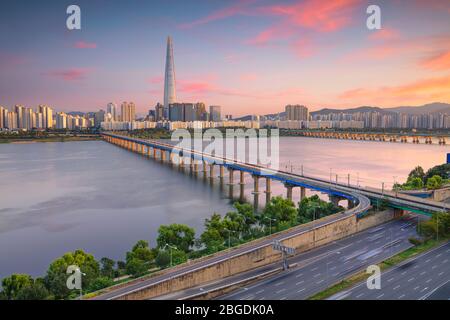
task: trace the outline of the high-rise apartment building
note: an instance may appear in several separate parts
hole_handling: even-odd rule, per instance
[[[218,122],[221,121],[221,107],[219,106],[210,106],[209,109],[209,120],[214,122]]]
[[[126,122],[130,122],[135,121],[136,117],[135,110],[135,105],[133,102],[127,103],[128,102],[123,102],[121,105],[121,121]]]
[[[42,113],[43,121],[43,128],[45,129],[49,128],[53,128],[53,110],[49,107],[45,105],[39,105],[38,108],[38,112],[41,113]]]
[[[112,103],[108,103],[106,113],[109,113],[111,115],[111,119],[112,121],[116,121],[118,120],[117,115],[117,108],[116,104]]]
[[[286,116],[286,120],[299,121],[307,121],[308,119],[308,108],[302,105],[287,105],[285,108]]]

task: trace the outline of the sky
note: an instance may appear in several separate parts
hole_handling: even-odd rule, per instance
[[[285,104],[304,104],[311,110],[325,108],[345,108],[365,105],[388,107],[450,101],[450,0],[322,0],[186,0],[182,1],[172,0],[91,0],[51,1],[3,0],[0,5],[0,105],[10,108],[17,104],[35,107],[39,104],[47,104],[59,111],[96,111],[111,102],[133,101],[141,114],[147,113],[158,102],[163,102],[163,90],[166,42],[167,36],[173,37],[178,102],[204,102],[208,105],[221,105],[223,114],[241,115],[283,112]],[[66,8],[75,3],[81,8],[81,30],[68,30],[66,26]],[[369,30],[366,25],[368,6],[374,4],[381,8],[381,30]]]

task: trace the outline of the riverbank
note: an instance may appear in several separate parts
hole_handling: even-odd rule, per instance
[[[26,138],[0,138],[0,145],[1,143],[8,144],[6,143],[17,144],[29,144],[33,143],[52,142],[63,142],[84,141],[88,141],[101,140],[101,136],[55,136],[53,137],[48,137]]]

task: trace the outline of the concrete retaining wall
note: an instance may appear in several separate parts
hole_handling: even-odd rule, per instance
[[[281,259],[281,255],[278,251],[274,251],[270,245],[256,250],[195,271],[151,286],[129,294],[119,297],[124,300],[147,299],[172,292],[192,287],[223,278],[258,267],[272,263]],[[390,220],[394,218],[394,214],[392,210],[369,215],[359,220],[354,216],[349,216],[326,225],[318,227],[314,227],[314,223],[310,223],[311,229],[291,238],[284,240],[283,244],[296,248],[296,252],[300,253],[342,238]],[[333,219],[330,216],[323,219]]]

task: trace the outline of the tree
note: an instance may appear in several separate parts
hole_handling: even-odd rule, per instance
[[[424,178],[425,182],[432,177],[437,175],[444,179],[450,179],[450,162],[449,164],[445,164],[439,165],[429,169],[426,174]]]
[[[427,185],[426,183],[427,189],[432,190],[438,189],[442,187],[443,183],[443,179],[438,175],[435,175],[433,176],[427,180]]]
[[[4,295],[5,295],[6,299],[11,300],[15,300],[20,290],[26,287],[31,286],[33,285],[34,281],[30,275],[24,274],[12,274],[11,276],[7,277],[2,280],[2,287]]]
[[[259,222],[267,227],[271,226],[278,230],[281,223],[286,229],[286,225],[292,226],[296,224],[298,213],[293,202],[291,200],[280,197],[274,197],[266,206],[260,218],[262,220]]]
[[[333,204],[333,203],[322,200],[316,195],[311,196],[303,198],[299,204],[298,213],[298,219],[299,223],[306,223],[335,213],[340,211],[341,209],[340,207]]]
[[[155,257],[154,252],[150,249],[147,241],[143,240],[139,240],[133,247],[131,251],[126,253],[126,272],[132,276],[136,277],[140,276],[144,274],[149,270],[151,262],[153,262]]]
[[[107,277],[112,279],[116,276],[116,272],[114,269],[116,263],[115,262],[115,261],[109,258],[105,257],[104,257],[100,259],[101,269],[100,273],[101,273],[102,276]]]
[[[89,291],[97,291],[102,289],[113,285],[114,283],[113,279],[112,279],[108,277],[103,276],[99,277],[92,282],[89,288]]]
[[[165,268],[169,266],[172,258],[172,265],[175,265],[183,263],[187,261],[187,255],[184,251],[180,250],[172,249],[173,250],[167,249],[169,250],[160,250],[155,260],[156,265],[161,268]]]
[[[218,251],[224,248],[225,234],[225,225],[220,214],[214,213],[210,219],[205,219],[205,228],[204,232],[200,235],[200,243],[205,246],[208,253],[213,253]]]
[[[257,218],[254,212],[254,210],[253,206],[247,203],[242,204],[238,202],[237,201],[234,205],[235,209],[236,209],[238,214],[242,216],[244,221],[243,229],[244,233],[248,233],[252,227],[256,224],[257,220]]]
[[[410,179],[419,178],[422,182],[422,183],[424,182],[425,174],[425,173],[422,167],[421,166],[417,166],[409,173],[408,177],[408,181]]]
[[[194,245],[195,235],[195,230],[186,225],[182,224],[173,224],[169,225],[161,225],[158,230],[158,234],[157,243],[159,248],[163,248],[166,244],[177,247],[179,249],[187,253],[190,251],[190,247]]]
[[[68,276],[66,272],[68,267],[71,265],[77,265],[84,274],[82,277],[82,283],[83,287],[88,288],[93,281],[100,275],[99,264],[95,259],[93,255],[85,253],[83,250],[79,249],[75,251],[67,253],[52,262],[49,267],[44,281],[45,281],[46,286],[57,299],[63,299],[69,296],[70,292],[66,285],[66,283]]]
[[[47,289],[42,281],[38,279],[35,279],[32,284],[28,286],[26,286],[20,289],[16,297],[17,300],[46,300],[51,298],[50,292]]]

